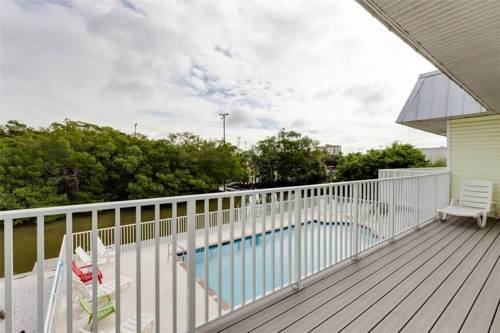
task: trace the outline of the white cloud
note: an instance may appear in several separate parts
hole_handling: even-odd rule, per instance
[[[229,111],[227,138],[236,144],[238,136],[249,144],[284,127],[301,131],[322,142],[340,144],[347,150],[358,150],[381,146],[397,140],[424,146],[444,144],[443,138],[393,124],[419,74],[434,68],[353,1],[224,1],[204,2],[115,0],[91,1],[82,0],[14,1],[1,1],[2,13],[1,50],[1,104],[0,123],[14,118],[36,127],[67,118],[112,126],[131,133],[135,121],[142,133],[155,137],[176,131],[191,131],[207,137],[220,137],[221,124],[217,114],[222,111]]]

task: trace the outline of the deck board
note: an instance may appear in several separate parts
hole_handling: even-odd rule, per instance
[[[440,317],[434,325],[431,331],[434,332],[455,332],[459,331],[477,297],[499,258],[500,252],[500,242],[496,241],[494,245],[482,259],[469,277],[450,301],[447,307],[442,313]]]
[[[352,263],[344,263],[343,267],[332,270],[300,291],[285,290],[277,297],[265,298],[256,306],[244,308],[200,328],[200,332],[279,332],[339,332],[393,332],[401,330],[408,332],[420,332],[432,330],[438,332],[458,332],[461,328],[465,332],[478,332],[497,331],[500,327],[500,259],[500,224],[490,220],[486,229],[479,229],[472,219],[461,218],[445,223],[433,223]]]
[[[398,285],[370,305],[365,312],[355,309],[351,309],[353,318],[344,329],[346,331],[367,331],[373,328],[394,310],[399,305],[406,301],[399,314],[406,314],[413,312],[418,308],[417,303],[420,302],[446,278],[480,243],[489,230],[479,230],[470,226],[473,232],[472,236],[461,243],[457,249],[453,248],[446,252],[444,251],[427,263],[423,267],[418,269]],[[397,315],[386,321],[392,325],[392,327],[386,326],[376,331],[382,332],[395,331],[399,330],[404,324],[398,323],[399,315]],[[442,256],[446,253],[446,257]]]
[[[482,290],[470,311],[462,327],[463,332],[488,332],[490,325],[494,318],[497,305],[500,300],[500,263],[497,257],[497,261],[488,279],[484,285]]]
[[[491,226],[484,231],[484,236],[466,257],[450,272],[446,273],[443,268],[442,274],[429,279],[415,290],[397,305],[397,307],[391,309],[389,314],[371,327],[375,327],[374,332],[387,332],[398,331],[403,328],[413,332],[424,332],[428,331],[446,306],[448,302],[456,292],[497,237],[498,231]],[[362,331],[368,326],[364,316],[358,323],[358,328]]]

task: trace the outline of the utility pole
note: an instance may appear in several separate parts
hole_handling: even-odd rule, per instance
[[[225,133],[225,129],[226,117],[230,114],[226,112],[227,113],[222,112],[224,113],[219,113],[219,115],[223,121],[223,143],[225,143],[225,137],[226,137]]]
[[[223,121],[223,144],[225,144],[225,124],[226,118],[229,114],[230,113],[224,112],[220,112],[219,115]],[[225,177],[223,180],[223,190],[225,193],[226,187]]]
[[[137,125],[139,124],[135,123],[134,126],[134,135],[136,138],[137,134]]]

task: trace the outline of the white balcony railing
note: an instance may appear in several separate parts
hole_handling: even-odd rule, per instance
[[[388,169],[380,169],[378,172],[378,178],[387,178],[402,177],[406,177],[420,175],[436,173],[440,173],[448,171],[448,167],[431,167],[427,168],[410,168]]]
[[[116,309],[112,323],[117,327],[130,316],[150,310],[154,313],[156,332],[194,331],[198,327],[217,318],[287,286],[294,285],[300,287],[306,279],[344,260],[357,257],[363,252],[435,219],[436,209],[447,204],[449,197],[449,172],[441,171],[419,175],[351,182],[162,198],[0,212],[0,220],[4,220],[5,290],[6,331],[11,332],[16,318],[13,313],[13,256],[12,243],[13,221],[22,218],[37,218],[37,227],[38,330],[47,332],[58,331],[72,332],[79,329],[74,312],[75,291],[70,262],[74,259],[73,250],[79,245],[91,254],[93,275],[97,276],[98,259],[97,242],[99,236],[107,246],[112,245],[115,259],[107,269],[105,277],[114,275],[116,286],[113,297]],[[48,310],[44,310],[44,217],[61,214],[66,217],[66,234],[58,264]],[[92,220],[92,231],[72,234],[73,215],[77,213],[90,213]],[[114,210],[115,227],[98,230],[99,211]],[[120,275],[129,270],[133,264],[132,290],[122,291],[120,287]],[[121,225],[120,211],[133,207],[136,213],[135,224]],[[97,279],[92,279],[92,318],[98,318]],[[153,207],[154,219],[146,222],[141,220],[141,210]],[[172,217],[160,218],[161,209],[167,207]],[[96,331],[104,322],[95,320],[89,330]],[[176,213],[181,209],[187,212],[183,217]],[[168,261],[161,259],[169,256],[170,250],[172,254]],[[64,323],[58,327],[55,322]]]

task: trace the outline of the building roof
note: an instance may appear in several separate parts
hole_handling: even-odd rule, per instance
[[[449,77],[485,108],[493,113],[500,113],[500,1],[407,1],[385,0],[357,0],[361,5],[392,31]]]
[[[439,71],[434,71],[420,75],[413,89],[396,121],[397,123],[436,134],[446,136],[446,120],[451,119],[491,114],[483,107],[476,100],[449,78]]]

